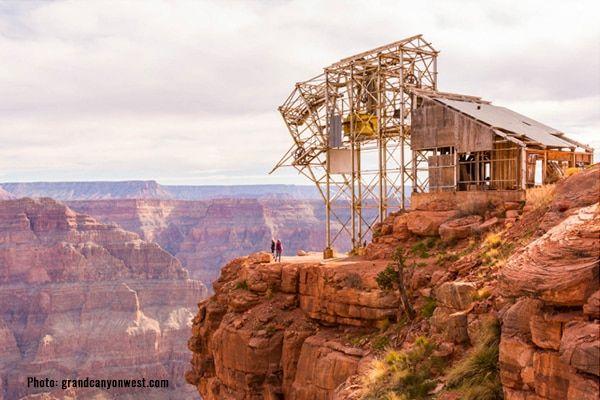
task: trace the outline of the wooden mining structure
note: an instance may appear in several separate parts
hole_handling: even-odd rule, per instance
[[[292,145],[275,167],[292,166],[316,184],[326,206],[326,257],[331,256],[334,244],[344,236],[350,238],[354,250],[359,250],[369,238],[375,224],[384,220],[389,213],[407,207],[409,194],[421,203],[426,196],[455,196],[467,191],[481,199],[500,196],[510,199],[522,197],[526,188],[558,179],[570,167],[583,167],[592,163],[592,148],[568,138],[561,132],[508,109],[496,106],[478,97],[439,92],[437,88],[437,52],[420,34],[343,59],[325,68],[322,74],[303,82],[299,82],[279,110],[293,140]]]

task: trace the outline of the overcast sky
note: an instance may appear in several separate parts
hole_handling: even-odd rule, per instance
[[[596,1],[339,1],[287,1],[243,2],[221,1],[12,1],[0,0],[0,181],[35,181],[153,179],[166,184],[308,183],[291,170],[268,176],[268,172],[290,145],[290,137],[276,109],[288,95],[294,83],[318,75],[322,68],[344,57],[421,32],[440,52],[438,65],[440,90],[477,95],[546,123],[600,149],[600,2]]]

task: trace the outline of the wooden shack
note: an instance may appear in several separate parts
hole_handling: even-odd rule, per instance
[[[568,168],[589,166],[593,159],[593,149],[565,136],[562,132],[506,108],[493,105],[477,97],[427,91],[415,89],[416,105],[412,111],[410,136],[414,162],[417,170],[427,171],[426,191],[431,192],[443,191],[520,190],[537,185],[553,182],[565,174]]]

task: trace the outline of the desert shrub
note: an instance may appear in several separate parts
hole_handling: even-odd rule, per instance
[[[491,319],[483,323],[482,332],[475,345],[470,351],[466,353],[465,357],[452,367],[447,376],[447,388],[454,389],[460,393],[462,400],[498,400],[502,399],[502,386],[500,381],[498,364],[499,348],[500,327],[498,321]]]
[[[421,240],[413,245],[410,250],[410,251],[414,256],[422,258],[427,258],[430,256],[428,250],[432,247],[429,247],[427,242],[423,240]]]
[[[390,345],[390,342],[388,337],[384,335],[380,335],[382,336],[377,336],[371,343],[372,348],[376,350],[383,350]]]
[[[491,296],[492,292],[490,288],[488,287],[484,287],[480,289],[471,297],[475,301],[483,300]]]
[[[398,279],[398,273],[396,269],[392,265],[388,265],[385,269],[378,273],[375,279],[379,287],[383,290],[390,290],[394,288],[394,286]]]
[[[534,209],[536,209],[547,206],[551,202],[553,198],[555,188],[554,184],[541,185],[543,186],[531,188],[526,190],[526,204],[530,206]]]
[[[362,280],[359,274],[357,273],[349,273],[344,279],[345,286],[348,287],[358,289],[362,288]]]
[[[565,173],[565,177],[569,177],[581,171],[581,168],[575,167],[570,167],[566,169]]]
[[[242,280],[242,281],[237,282],[236,287],[236,289],[249,290],[249,288],[248,284],[246,280]]]
[[[484,240],[484,246],[488,249],[496,248],[500,246],[502,243],[502,238],[500,234],[498,233],[489,233]]]
[[[437,306],[436,300],[434,298],[430,297],[426,297],[426,301],[421,310],[421,314],[424,318],[428,318],[432,316],[434,311]]]
[[[421,400],[430,398],[429,392],[436,387],[435,376],[440,374],[444,364],[442,359],[434,355],[435,345],[424,337],[418,337],[411,349],[404,351],[390,350],[380,359],[373,361],[370,370],[363,379],[361,387],[361,399],[366,400],[386,399]]]
[[[437,261],[438,264],[442,264],[449,263],[457,261],[460,257],[460,255],[455,253],[444,253],[446,252],[438,254]]]
[[[438,241],[438,237],[429,237],[425,242],[425,246],[429,249],[433,249],[436,245]]]
[[[377,320],[375,324],[375,325],[380,331],[384,331],[386,330],[390,327],[391,323],[389,319],[387,318],[383,318],[385,319]]]

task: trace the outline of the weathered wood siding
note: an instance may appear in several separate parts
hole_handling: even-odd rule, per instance
[[[497,143],[494,146],[494,150],[491,154],[491,178],[493,186],[497,190],[509,190],[518,189],[519,174],[520,166],[519,162],[520,150],[515,144],[507,142]]]
[[[431,191],[440,190],[451,190],[455,184],[454,154],[449,154],[447,155],[443,155],[429,156],[428,159],[429,187]]]
[[[428,99],[424,99],[422,105],[413,111],[411,126],[411,146],[413,150],[418,150],[443,147],[454,146],[458,152],[467,152],[492,150],[493,133],[492,129],[467,117],[463,114],[448,107]]]

